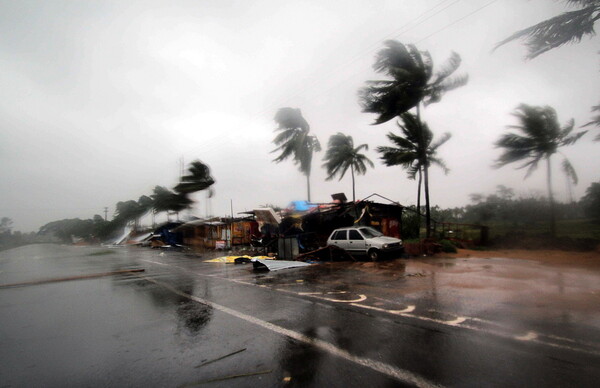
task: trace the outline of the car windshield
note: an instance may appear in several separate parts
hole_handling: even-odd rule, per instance
[[[382,233],[372,228],[368,227],[363,227],[365,228],[360,228],[359,230],[363,235],[365,238],[369,238],[378,237],[383,235]]]

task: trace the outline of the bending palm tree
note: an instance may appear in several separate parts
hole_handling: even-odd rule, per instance
[[[384,123],[413,108],[417,108],[417,118],[421,120],[419,106],[422,103],[426,105],[440,101],[444,93],[467,84],[468,76],[449,77],[460,67],[461,59],[457,53],[453,52],[445,65],[437,72],[433,73],[433,61],[428,51],[420,51],[413,45],[405,45],[395,40],[389,40],[385,42],[386,47],[377,54],[374,69],[389,76],[390,80],[367,81],[367,86],[359,91],[360,101],[364,112],[379,114],[374,124]]]
[[[595,36],[594,25],[600,18],[600,0],[565,0],[568,6],[581,8],[573,11],[566,12],[519,31],[510,36],[497,44],[494,49],[507,43],[519,39],[523,39],[528,49],[527,59],[532,59],[552,49],[571,43],[577,43],[581,41],[584,35],[591,37]]]
[[[177,193],[184,194],[188,194],[207,189],[216,182],[210,173],[210,168],[205,164],[198,160],[196,160],[191,163],[188,169],[189,173],[190,174],[182,176],[179,184],[174,187],[174,189]]]
[[[340,181],[350,167],[352,179],[352,193],[353,203],[355,200],[355,172],[360,175],[365,175],[367,168],[367,164],[374,168],[373,162],[366,156],[359,152],[363,149],[368,150],[368,144],[363,144],[354,148],[353,138],[342,133],[338,133],[331,136],[328,143],[328,148],[324,160],[327,162],[322,165],[327,169],[328,176],[326,180],[331,180],[338,174]]]
[[[296,165],[298,165],[300,172],[306,176],[307,184],[307,199],[310,203],[310,177],[313,153],[321,151],[321,146],[316,136],[309,134],[310,128],[309,124],[303,117],[300,110],[286,107],[279,109],[274,118],[278,125],[276,131],[280,131],[278,135],[274,138],[273,143],[278,147],[271,152],[281,151],[280,155],[273,160],[278,163],[291,157]]]
[[[380,146],[375,150],[382,154],[381,158],[386,166],[392,166],[399,165],[408,171],[408,175],[409,179],[416,179],[417,173],[419,177],[418,184],[417,208],[420,212],[421,182],[423,176],[423,183],[425,191],[427,237],[431,228],[431,223],[429,193],[429,177],[428,173],[429,167],[433,164],[440,166],[446,174],[449,171],[443,160],[436,156],[438,148],[450,139],[451,133],[445,133],[440,139],[433,143],[433,134],[426,123],[422,123],[416,116],[409,113],[405,113],[400,116],[404,125],[398,124],[403,136],[399,136],[392,133],[388,133],[387,137],[396,147],[390,147]]]
[[[542,159],[546,159],[547,171],[547,187],[551,210],[550,215],[550,231],[553,237],[556,233],[554,209],[554,199],[552,191],[552,185],[551,156],[557,152],[560,147],[573,144],[587,132],[585,131],[571,135],[574,125],[574,120],[570,120],[567,125],[561,128],[555,110],[549,106],[541,107],[520,104],[514,113],[520,124],[507,127],[523,132],[520,134],[509,133],[501,136],[499,140],[495,143],[496,147],[504,148],[504,153],[497,159],[495,167],[499,168],[509,163],[525,161],[525,163],[517,168],[527,168],[526,179],[535,170]],[[564,158],[562,165],[564,171],[575,185],[577,182],[577,174],[568,159]]]

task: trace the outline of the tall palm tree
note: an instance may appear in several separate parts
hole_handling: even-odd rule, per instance
[[[328,142],[328,148],[324,160],[327,162],[322,165],[326,168],[328,175],[327,180],[332,180],[337,174],[341,180],[349,168],[351,171],[352,183],[352,194],[353,202],[356,200],[355,195],[355,174],[364,175],[367,169],[367,164],[374,168],[373,162],[365,155],[359,152],[362,150],[368,150],[368,144],[362,144],[355,148],[352,137],[339,132],[331,136]]]
[[[451,77],[461,64],[461,57],[453,51],[448,61],[434,74],[432,56],[426,51],[420,51],[413,45],[406,45],[394,40],[389,40],[384,43],[386,47],[378,52],[373,68],[379,73],[385,74],[392,79],[386,80],[367,81],[367,85],[359,91],[360,102],[364,112],[378,114],[375,125],[384,123],[414,108],[417,108],[417,118],[421,120],[419,107],[422,102],[425,106],[431,103],[439,102],[445,93],[466,84],[469,79],[466,75]]]
[[[436,156],[438,148],[451,138],[451,133],[444,133],[440,139],[434,142],[433,139],[433,134],[426,123],[422,122],[414,115],[410,113],[405,113],[400,115],[403,125],[398,123],[402,136],[395,135],[391,132],[387,134],[388,139],[395,145],[393,147],[385,146],[379,146],[376,150],[381,154],[381,158],[386,166],[393,166],[398,165],[407,170],[409,179],[414,179],[418,176],[417,210],[420,211],[420,202],[422,179],[425,193],[426,213],[426,228],[428,238],[431,228],[431,220],[429,190],[429,167],[432,165],[439,165],[447,174],[449,170],[442,159]]]
[[[552,189],[552,179],[551,156],[559,151],[560,147],[573,144],[587,131],[571,134],[575,125],[573,118],[561,128],[555,110],[549,106],[540,107],[520,104],[513,114],[518,120],[519,124],[507,127],[516,130],[522,134],[509,133],[502,135],[495,145],[504,150],[496,162],[495,167],[499,168],[514,162],[525,162],[517,169],[527,168],[525,179],[530,176],[532,172],[536,170],[541,159],[546,161],[548,198],[550,203],[550,231],[553,237],[556,233],[556,228],[554,210],[554,199]],[[569,160],[565,157],[562,164],[563,170],[569,179],[576,185],[578,179],[575,171]]]
[[[280,151],[280,155],[273,160],[278,163],[292,157],[294,164],[299,166],[299,171],[306,176],[307,186],[307,198],[310,203],[310,177],[313,153],[321,151],[321,146],[316,136],[310,134],[310,127],[308,123],[302,115],[300,109],[286,107],[278,110],[274,119],[278,125],[277,131],[279,132],[272,142],[278,147],[271,152],[276,152]]]

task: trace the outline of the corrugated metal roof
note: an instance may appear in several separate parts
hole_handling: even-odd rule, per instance
[[[310,266],[311,264],[299,261],[272,260],[253,259],[253,263],[254,269],[259,270],[266,270],[273,271],[292,268],[303,267]]]

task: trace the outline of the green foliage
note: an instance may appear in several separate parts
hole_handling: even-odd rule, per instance
[[[352,137],[344,135],[342,132],[331,136],[328,143],[328,148],[324,159],[325,163],[322,166],[326,168],[328,175],[327,180],[332,180],[337,174],[340,181],[350,168],[352,177],[352,183],[353,201],[355,201],[355,186],[354,177],[355,173],[361,175],[366,175],[367,165],[374,169],[374,163],[365,155],[359,152],[363,149],[368,150],[368,144],[363,144],[355,148]]]
[[[215,182],[214,178],[211,175],[209,166],[196,159],[190,165],[188,170],[189,174],[182,176],[179,184],[174,187],[174,191],[180,194],[189,194],[207,189],[212,186]]]
[[[587,188],[585,196],[582,198],[581,202],[582,202],[587,216],[596,220],[600,222],[600,182],[594,182]]]
[[[451,135],[450,133],[443,134],[442,138],[435,142],[433,142],[434,135],[426,123],[422,122],[414,115],[410,113],[405,113],[400,116],[404,125],[398,123],[402,136],[395,135],[391,132],[387,134],[388,139],[393,143],[394,147],[384,146],[380,146],[376,148],[377,152],[381,154],[381,158],[386,166],[394,166],[398,165],[407,170],[409,179],[415,179],[417,172],[423,168],[431,166],[433,164],[440,166],[446,174],[449,171],[443,160],[436,156],[438,148],[450,139]]]
[[[520,104],[514,114],[519,121],[519,125],[513,125],[508,127],[521,133],[509,133],[502,135],[496,143],[496,147],[503,148],[503,152],[497,160],[495,167],[499,168],[511,163],[524,162],[518,169],[527,168],[526,179],[537,168],[540,161],[545,159],[547,166],[547,182],[548,196],[550,203],[550,234],[555,235],[555,224],[554,203],[551,182],[551,164],[550,159],[553,154],[557,153],[559,148],[565,146],[573,144],[586,133],[585,131],[571,134],[574,127],[574,121],[570,120],[564,127],[560,127],[555,109],[548,106],[539,107]],[[562,164],[564,173],[576,184],[578,179],[575,170],[566,157],[565,157]]]
[[[456,77],[450,77],[459,68],[461,61],[460,55],[453,52],[448,60],[437,72],[433,72],[433,62],[430,54],[426,51],[420,51],[413,45],[405,45],[395,40],[389,40],[384,43],[386,47],[378,52],[374,66],[375,70],[388,76],[389,80],[368,81],[366,86],[359,91],[360,102],[364,112],[377,114],[378,116],[374,124],[384,123],[416,107],[421,103],[427,104],[439,102],[445,93],[466,84],[469,78],[465,75]]]
[[[277,147],[272,152],[280,152],[279,156],[272,160],[277,163],[281,162],[291,157],[295,165],[299,165],[299,171],[307,177],[307,183],[308,199],[310,202],[310,192],[309,179],[311,171],[313,154],[321,151],[321,146],[316,136],[310,134],[310,127],[308,123],[302,116],[300,109],[285,107],[278,110],[274,119],[278,125],[276,131],[280,131],[272,141]]]
[[[452,242],[452,241],[444,239],[440,241],[441,247],[442,252],[449,253],[455,253],[457,252],[457,248],[456,247]]]
[[[420,220],[420,216],[416,213],[416,209],[414,206],[410,208],[412,210],[405,209],[402,213],[401,235],[403,240],[414,239],[419,239]]]

